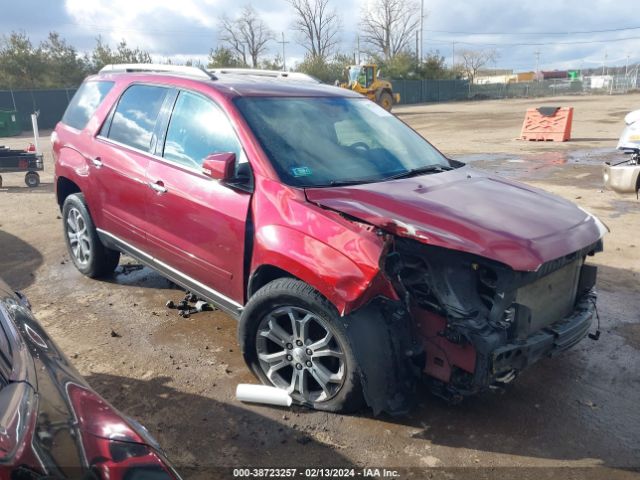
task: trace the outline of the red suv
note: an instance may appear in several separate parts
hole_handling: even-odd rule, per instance
[[[214,74],[190,67],[124,65],[108,67],[82,84],[53,135],[57,199],[61,208],[67,246],[77,268],[90,278],[111,274],[123,251],[239,319],[239,340],[245,360],[261,381],[289,391],[296,402],[324,410],[348,412],[366,403],[376,411],[406,411],[418,379],[425,375],[436,393],[452,400],[511,381],[529,364],[566,349],[585,337],[594,318],[596,267],[585,263],[585,258],[601,250],[605,227],[598,219],[568,201],[521,184],[483,173],[446,157],[400,120],[360,95],[337,87],[236,74]]]

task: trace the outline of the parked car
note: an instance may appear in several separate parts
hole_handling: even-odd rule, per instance
[[[229,75],[219,77],[197,69],[149,65],[117,67],[88,78],[78,90],[52,137],[55,159],[55,183],[68,248],[77,269],[91,278],[111,274],[123,251],[239,319],[239,340],[246,363],[261,381],[289,391],[296,402],[323,410],[349,412],[367,403],[376,411],[400,412],[408,409],[417,380],[426,373],[435,392],[452,400],[512,381],[527,365],[571,347],[586,335],[594,318],[596,268],[585,260],[601,249],[606,228],[597,218],[567,201],[534,188],[475,170],[460,162],[450,160],[400,120],[357,93],[331,86]]]
[[[615,163],[605,162],[603,169],[603,179],[606,188],[613,190],[619,193],[634,193],[638,194],[640,190],[640,109],[629,113],[625,117],[625,127],[617,145],[617,149],[622,151],[627,157],[626,159]]]
[[[166,459],[157,443],[141,425],[120,413],[94,391],[78,373],[32,315],[29,303],[23,295],[12,292],[4,282],[0,279],[0,480],[45,479],[93,479],[97,480],[132,479],[179,479],[178,475]]]

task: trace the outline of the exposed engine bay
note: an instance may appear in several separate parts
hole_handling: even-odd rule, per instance
[[[411,239],[394,237],[393,245],[385,259],[384,269],[408,309],[412,330],[424,347],[424,370],[435,392],[452,402],[487,388],[503,386],[513,380],[523,368],[544,356],[551,356],[572,346],[587,335],[595,313],[595,293],[596,267],[584,263],[586,257],[602,250],[601,241],[561,258],[545,263],[535,272],[518,272],[504,264],[468,253],[427,245]]]

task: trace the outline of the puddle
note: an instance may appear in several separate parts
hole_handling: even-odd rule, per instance
[[[179,289],[170,281],[157,272],[148,267],[133,263],[120,264],[116,270],[112,281],[117,284],[125,286],[133,286],[154,289]]]
[[[510,178],[520,179],[524,178],[535,179],[545,178],[567,166],[575,165],[600,166],[603,162],[619,158],[621,154],[612,148],[601,148],[599,149],[588,149],[565,151],[556,151],[536,153],[510,154],[475,154],[451,156],[457,160],[471,164],[475,167],[485,170]]]

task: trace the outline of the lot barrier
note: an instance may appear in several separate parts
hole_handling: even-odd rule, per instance
[[[573,115],[573,107],[541,107],[539,108],[529,108],[526,113],[520,138],[523,140],[534,141],[558,141],[562,142],[570,140]]]

